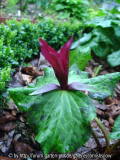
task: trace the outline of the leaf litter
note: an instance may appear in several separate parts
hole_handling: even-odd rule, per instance
[[[1,129],[0,138],[0,159],[2,160],[2,158],[6,160],[13,160],[13,158],[8,158],[9,153],[13,153],[20,154],[18,153],[28,154],[33,153],[42,154],[42,152],[39,143],[37,143],[34,139],[35,136],[31,129],[28,125],[26,121],[26,118],[25,113],[20,113],[15,105],[11,100],[8,104],[11,107],[9,108],[2,107],[4,108],[4,113],[3,115],[1,110],[0,114],[1,112],[0,121],[0,131]],[[119,82],[116,86],[114,93],[113,98],[108,97],[104,101],[100,101],[94,100],[93,101],[96,107],[97,113],[98,118],[100,119],[106,130],[109,134],[111,132],[113,127],[114,121],[120,114],[120,84]],[[31,65],[27,68],[28,67],[23,67],[20,72],[16,72],[15,76],[13,77],[13,81],[11,87],[20,87],[28,85],[30,83],[35,82],[36,77],[39,76],[43,76],[44,74],[44,67],[49,66],[51,65],[43,58],[45,57],[41,57],[41,60],[39,59],[32,60],[30,63]],[[79,148],[75,151],[70,154],[94,154],[99,153],[99,149],[98,145],[95,140],[95,139],[92,135],[88,142],[86,142],[83,146]],[[95,121],[91,121],[91,125],[104,151],[105,144],[105,140],[103,135],[100,129]],[[94,77],[94,69],[95,67],[100,65],[101,63],[95,59],[90,62],[88,62],[87,66],[84,71],[89,71],[89,73],[90,77]],[[115,69],[108,67],[104,61],[102,61],[103,66],[100,70],[99,75],[102,75],[113,72],[118,71],[117,67],[115,67]],[[110,145],[114,144],[117,140],[110,140]]]

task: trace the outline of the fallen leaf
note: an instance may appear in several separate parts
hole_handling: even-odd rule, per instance
[[[99,103],[100,102],[96,100],[92,100],[96,108],[103,110],[111,109],[109,107],[103,104]]]
[[[39,59],[34,59],[29,62],[32,66],[33,66],[37,68],[38,66]]]
[[[113,127],[114,123],[114,119],[111,117],[109,117],[108,120],[111,127]]]
[[[115,106],[113,109],[112,116],[113,118],[117,117],[120,113],[120,107],[119,106]]]
[[[10,122],[6,122],[8,123],[2,124],[0,126],[0,130],[7,132],[9,132],[9,131],[14,129],[17,125],[16,123]]]
[[[33,152],[34,151],[32,147],[24,143],[15,141],[16,140],[13,140],[14,148],[15,146],[15,151],[18,155],[21,154],[29,154]]]
[[[113,102],[111,97],[107,97],[105,100],[106,104],[112,104]]]
[[[22,68],[22,70],[23,71],[29,75],[36,77],[41,76],[45,75],[44,74],[43,71],[41,72],[34,69],[32,68],[34,67],[26,67]]]
[[[15,120],[16,118],[9,114],[7,114],[1,118],[0,119],[0,124],[4,124],[3,123]]]
[[[92,149],[85,147],[82,147],[78,148],[74,154],[76,155],[79,154],[84,155],[82,154],[86,154]]]
[[[15,159],[7,157],[0,156],[0,160],[15,160]]]
[[[14,138],[15,142],[16,141],[21,137],[21,134],[16,134]]]
[[[104,116],[104,112],[96,108],[97,115],[102,116]]]
[[[6,104],[10,107],[5,109],[10,110],[16,109],[19,110],[15,104],[14,103],[12,99]]]
[[[38,63],[38,67],[37,70],[40,70],[41,66],[43,66],[43,65],[47,67],[51,65],[50,64],[45,58],[42,54],[40,54],[40,58]]]
[[[21,122],[27,122],[26,118],[25,118],[21,115],[20,114],[19,118]]]
[[[11,131],[4,135],[6,136],[2,137],[4,138],[3,141],[0,141],[0,150],[4,153],[9,150],[13,137],[13,135],[15,131],[16,130],[13,130]]]
[[[31,83],[33,76],[28,75],[24,74],[22,74],[23,79],[26,85],[29,85],[27,84]]]
[[[14,87],[21,87],[25,86],[25,83],[22,76],[21,72],[18,72],[13,76],[12,83],[9,83],[9,86]]]
[[[12,109],[11,115],[15,117],[16,117],[17,110],[15,108],[13,111]]]
[[[104,75],[109,73],[105,70],[101,71],[100,71],[99,75]]]
[[[118,101],[116,97],[115,99],[114,97],[113,102],[115,105],[118,105]]]

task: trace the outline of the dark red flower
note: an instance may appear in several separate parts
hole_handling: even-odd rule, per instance
[[[73,35],[70,40],[64,44],[64,45],[61,49],[59,53],[50,47],[44,40],[40,38],[39,40],[41,47],[41,51],[44,56],[49,63],[50,63],[53,68],[55,72],[55,74],[60,84],[62,90],[67,90],[68,88],[68,80],[69,64],[69,52],[73,39]]]
[[[34,95],[41,94],[54,90],[60,90],[58,89],[67,90],[73,90],[86,91],[84,90],[92,91],[96,91],[96,89],[92,87],[82,83],[78,82],[74,82],[68,85],[68,81],[69,63],[69,52],[73,39],[73,35],[70,40],[64,44],[64,45],[61,49],[59,53],[50,47],[44,40],[40,38],[41,51],[44,56],[49,63],[50,63],[53,68],[55,72],[55,74],[59,82],[60,86],[57,85],[52,83],[46,85],[36,90],[29,95]]]

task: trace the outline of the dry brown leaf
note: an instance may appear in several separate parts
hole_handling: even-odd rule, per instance
[[[37,68],[38,67],[38,63],[39,59],[37,58],[38,59],[34,59],[29,62],[31,65]]]
[[[107,97],[105,100],[106,104],[112,104],[113,102],[112,98],[111,97]]]
[[[13,137],[13,135],[15,131],[16,130],[13,130],[11,131],[6,134],[4,135],[6,136],[4,136],[2,141],[0,141],[0,150],[4,153],[9,150]]]
[[[6,115],[1,118],[0,119],[0,124],[4,124],[3,123],[15,120],[16,118],[11,115],[7,113]]]
[[[26,85],[29,85],[27,84],[31,83],[33,76],[28,75],[24,74],[22,74],[23,79]]]
[[[0,156],[0,160],[14,160],[16,159],[12,158]]]
[[[25,83],[22,76],[21,72],[18,72],[13,76],[12,83],[8,84],[12,87],[21,87],[25,86]]]
[[[21,69],[23,70],[21,71],[23,71],[29,75],[36,77],[41,76],[45,75],[44,74],[42,70],[41,72],[36,70],[32,67],[25,67]]]
[[[33,152],[34,151],[32,147],[24,143],[15,141],[14,139],[13,141],[13,142],[15,149],[15,153],[16,151],[17,155],[24,154],[29,154]],[[21,159],[22,159],[22,158],[21,157]]]
[[[1,124],[0,126],[0,130],[7,132],[8,132],[14,129],[17,125],[18,124],[11,122],[7,122],[9,123]]]
[[[100,102],[96,100],[92,100],[96,108],[103,110],[111,109],[109,107],[103,104],[99,103]]]
[[[16,117],[17,110],[15,108],[13,111],[12,109],[11,115],[15,117]]]
[[[25,118],[21,115],[20,114],[19,118],[21,122],[27,122],[26,118]]]
[[[117,105],[118,105],[118,99],[116,98],[114,98],[113,101],[114,104]]]
[[[15,105],[12,99],[6,104],[10,107],[5,109],[10,110],[17,109],[18,110],[17,106]]]
[[[104,116],[104,112],[100,110],[97,108],[96,109],[97,115]]]

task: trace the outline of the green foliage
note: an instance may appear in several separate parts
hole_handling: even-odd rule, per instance
[[[13,14],[17,13],[18,6],[17,8],[16,3],[17,5],[18,0],[8,0],[7,2],[6,0],[4,4],[5,8],[5,12],[9,13],[13,13]]]
[[[119,54],[120,44],[120,21],[116,15],[114,14],[112,15],[111,13],[106,16],[98,17],[86,23],[86,27],[84,32],[87,31],[87,33],[84,33],[84,34],[80,41],[80,45],[85,48],[88,47],[90,47],[98,57],[102,58],[106,58],[110,66],[114,67],[118,65],[120,65],[120,63],[118,60],[120,53]],[[76,47],[77,47],[78,40],[77,42],[73,44],[72,49]],[[114,57],[114,61],[113,59]]]
[[[87,61],[90,60],[91,60],[91,55],[90,48],[88,47],[85,48],[81,46],[79,47],[74,50],[70,52],[70,63],[69,61],[71,67],[76,61],[78,65],[78,66],[80,70],[84,70],[87,64]]]
[[[28,87],[22,88],[23,87],[17,88],[9,89],[9,93],[11,98],[13,99],[15,104],[17,105],[21,112],[26,111],[28,112],[28,122],[34,131],[36,135],[36,140],[40,143],[43,150],[44,154],[47,154],[52,151],[56,151],[62,153],[70,152],[80,147],[90,138],[91,134],[91,130],[90,121],[95,118],[96,114],[94,105],[90,98],[82,92],[73,90],[55,90],[42,94],[29,95],[41,87],[47,84],[52,83],[58,84],[58,80],[55,77],[54,72],[52,68],[46,67],[45,69],[45,73],[44,77],[38,77],[36,81],[36,85],[32,84],[28,85]],[[105,75],[89,79],[88,78],[88,73],[80,70],[76,64],[74,64],[69,71],[68,84],[71,84],[73,82],[80,82],[86,84],[93,87],[97,89],[97,91],[89,92],[89,96],[94,99],[98,99],[100,100],[104,99],[112,94],[114,89],[117,82],[120,78],[120,72]],[[50,142],[52,138],[52,144]]]
[[[116,2],[120,4],[120,0],[116,0]]]
[[[37,6],[35,7],[39,6],[41,7],[39,8],[44,10],[49,7],[52,1],[53,0],[36,0],[35,5]]]
[[[22,62],[21,61],[30,59],[32,56],[33,55],[37,55],[39,50],[39,44],[38,37],[37,24],[33,24],[29,21],[31,20],[24,20],[24,19],[20,22],[19,22],[14,19],[15,20],[8,21],[6,22],[9,28],[12,32],[16,32],[16,34],[14,38],[14,40],[11,44],[11,48],[13,49],[15,56],[18,62]]]
[[[70,38],[73,33],[74,37],[74,41],[75,39],[76,41],[79,36],[80,32],[81,24],[76,24],[78,23],[73,24],[69,22],[63,23],[63,24],[60,22],[56,23],[55,21],[50,19],[50,20],[41,21],[37,22],[39,23],[33,24],[28,20],[24,20],[24,19],[20,22],[14,19],[15,20],[7,20],[6,22],[8,27],[5,27],[4,24],[1,24],[0,28],[0,32],[1,46],[3,43],[3,48],[5,48],[1,50],[10,50],[8,51],[3,55],[0,51],[0,55],[7,56],[6,59],[6,61],[9,56],[9,62],[13,65],[18,65],[23,61],[27,61],[31,59],[32,57],[33,56],[38,54],[39,52],[40,45],[39,44],[39,39],[40,37],[47,41],[51,47],[52,47],[56,50],[59,50],[62,45]],[[0,61],[4,62],[5,58],[1,60]],[[11,54],[11,56],[10,57],[9,51]],[[14,52],[14,57],[13,55]]]
[[[112,53],[113,54],[108,55],[107,59],[107,63],[108,62],[110,66],[114,67],[120,65],[120,50],[117,51]]]
[[[18,3],[18,0],[8,0],[10,5],[14,6],[14,5]]]
[[[11,64],[14,63],[14,55],[13,51],[10,46],[9,43],[6,47],[4,44],[5,42],[5,38],[2,36],[1,35],[0,44],[0,69],[6,67],[11,67]]]
[[[113,130],[109,135],[109,138],[112,139],[120,139],[120,126],[119,128],[120,124],[120,114],[116,119],[114,123]]]
[[[10,73],[11,69],[9,68],[6,69],[5,67],[4,69],[0,70],[0,92],[6,85],[6,83],[9,79],[10,81]]]
[[[28,0],[29,3],[35,3],[37,1],[35,0]]]
[[[53,0],[53,10],[57,11],[55,12],[60,12],[62,11],[62,13],[60,13],[58,17],[62,19],[66,19],[70,17],[74,17],[80,20],[85,20],[88,15],[88,13],[89,1],[87,0]]]
[[[55,21],[50,19],[51,20],[42,21],[38,22],[38,27],[39,37],[40,37],[46,41],[47,41],[50,46],[56,50],[59,50],[61,46],[65,43],[70,39],[72,34],[73,34],[74,38],[75,41],[79,36],[80,32],[80,31],[82,27],[81,24],[75,23],[71,24],[73,23],[67,22],[63,23],[61,22],[55,23]]]
[[[8,97],[7,92],[6,94],[7,88],[7,82],[11,80],[10,75],[11,68],[6,68],[8,69],[5,68],[1,70],[0,71],[0,110],[1,110],[3,105],[6,106],[7,106],[6,103],[7,103],[9,98]]]

